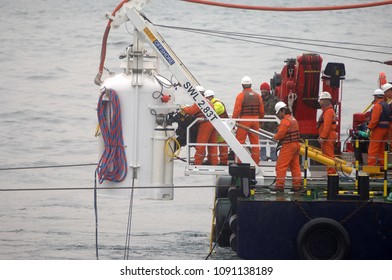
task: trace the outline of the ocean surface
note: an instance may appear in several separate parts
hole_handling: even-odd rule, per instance
[[[1,99],[0,124],[0,259],[90,260],[96,258],[94,202],[94,165],[67,166],[96,163],[99,157],[97,140],[94,135],[97,122],[96,109],[100,89],[93,82],[98,69],[102,36],[106,27],[105,12],[112,12],[120,1],[107,0],[79,1],[20,0],[16,1],[1,0],[0,16],[0,95]],[[386,61],[392,59],[390,38],[392,5],[364,9],[298,13],[255,11],[221,8],[171,0],[153,1],[142,11],[154,24],[258,34],[268,38],[257,43],[181,31],[170,28],[158,27],[160,33],[201,84],[213,90],[226,105],[231,114],[242,76],[247,75],[252,78],[256,91],[259,84],[272,78],[274,72],[280,72],[286,59],[311,51],[321,53],[324,62],[343,62],[347,73],[343,91],[343,110],[342,129],[343,135],[351,123],[352,114],[363,110],[372,100],[371,94],[377,86],[378,73],[383,70],[391,80],[391,66],[366,61]],[[174,201],[150,201],[135,199],[133,203],[129,259],[204,259],[208,254],[214,192],[211,188],[175,189]],[[123,259],[129,209],[129,198],[98,197],[99,259]],[[106,64],[110,71],[121,73],[118,56],[132,41],[131,26],[124,25],[110,32]],[[341,1],[299,0],[295,1],[279,0],[258,1],[240,0],[227,2],[253,5],[300,6],[367,3],[359,0]],[[212,176],[184,176],[184,164],[175,162],[175,185],[212,185]],[[230,250],[220,249],[211,257],[217,259],[236,258]],[[189,96],[176,96],[177,103],[191,103]],[[290,37],[297,38],[297,43],[288,43],[269,36],[276,36],[285,40]],[[325,41],[343,42],[327,48]],[[50,168],[14,169],[24,167],[37,167],[54,166]],[[163,74],[170,78],[170,73],[163,69]],[[68,188],[87,188],[84,190],[72,190]]]

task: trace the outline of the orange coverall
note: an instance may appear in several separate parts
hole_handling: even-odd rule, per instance
[[[292,175],[292,188],[296,191],[300,190],[301,184],[301,178],[300,159],[299,150],[300,152],[299,133],[299,129],[297,120],[290,114],[286,114],[279,125],[277,133],[274,135],[274,139],[280,141],[282,145],[276,164],[276,190],[284,190],[286,174],[288,168],[290,168]]]
[[[206,150],[206,146],[198,145],[202,143],[217,144],[217,133],[213,125],[208,121],[199,121],[199,125],[197,137],[197,144],[198,144],[195,148],[196,150],[194,158],[194,165],[202,165],[205,157]],[[217,146],[208,146],[208,152],[207,159],[210,165],[218,165]],[[198,117],[205,117],[195,102],[192,106],[188,107],[184,107],[183,110],[186,114],[192,115]],[[213,104],[208,100],[212,108],[213,108]]]
[[[237,95],[232,116],[232,118],[236,119],[240,118],[245,119],[260,119],[264,118],[264,107],[261,95],[255,92],[250,88],[246,88]],[[237,129],[236,136],[237,140],[242,144],[244,144],[248,135],[249,140],[252,145],[258,145],[251,148],[251,152],[252,158],[256,164],[259,164],[260,158],[259,136],[246,130],[242,128],[238,127]],[[242,121],[238,123],[254,130],[259,131],[259,121]],[[243,106],[246,96],[256,97],[253,100],[252,105],[254,109],[252,113],[248,110],[244,110],[244,106]]]
[[[322,109],[322,113],[318,121],[318,125],[319,137],[323,140],[321,143],[321,149],[323,154],[333,159],[335,157],[334,150],[334,145],[336,141],[337,137],[336,130],[336,121],[335,112],[331,104],[326,107]],[[336,174],[336,170],[335,167],[327,167],[327,174]]]
[[[375,101],[375,103],[371,115],[371,119],[368,125],[368,127],[371,131],[370,141],[368,149],[368,165],[377,166],[377,162],[379,166],[384,166],[384,156],[385,144],[388,139],[389,135],[389,123],[384,125],[387,127],[380,127],[380,117],[383,110],[382,106],[380,103],[384,101],[384,99],[379,99]]]

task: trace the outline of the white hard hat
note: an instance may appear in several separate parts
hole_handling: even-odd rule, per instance
[[[275,109],[277,115],[279,111],[283,108],[287,107],[287,106],[284,102],[280,101],[275,104]]]
[[[209,97],[214,96],[214,91],[208,89],[208,90],[205,91],[204,95],[205,97]]]
[[[204,94],[205,90],[203,86],[199,85],[195,87],[196,90],[201,93]]]
[[[392,84],[388,83],[387,83],[383,85],[382,88],[382,89],[384,92],[392,88]]]
[[[321,93],[319,97],[319,100],[323,100],[328,99],[332,100],[331,94],[328,92],[325,91]]]
[[[384,96],[384,91],[381,89],[376,89],[373,93],[372,95],[375,96]]]
[[[250,77],[248,76],[244,76],[241,80],[241,84],[245,85],[249,85],[252,84],[252,81]]]

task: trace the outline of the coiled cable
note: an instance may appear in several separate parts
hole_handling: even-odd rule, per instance
[[[121,111],[119,99],[117,94],[114,90],[110,89],[104,91],[99,98],[97,114],[98,114],[98,120],[104,143],[104,151],[98,163],[97,170],[99,184],[106,180],[114,182],[120,182],[124,180],[127,174],[127,163],[124,146],[121,118]]]

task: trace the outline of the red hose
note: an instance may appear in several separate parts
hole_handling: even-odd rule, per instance
[[[102,41],[101,52],[99,68],[99,72],[98,72],[94,81],[97,85],[100,85],[101,83],[101,79],[103,71],[105,59],[106,57],[106,52],[107,40],[111,26],[110,26],[112,21],[113,20],[109,19],[104,33]],[[119,4],[118,4],[116,8],[114,10],[111,15],[114,16],[121,7],[127,2],[129,2],[129,0],[124,0]]]
[[[260,6],[255,6],[236,4],[225,3],[212,1],[200,0],[182,0],[182,1],[195,3],[200,4],[217,6],[229,8],[243,9],[252,10],[275,11],[288,11],[292,12],[315,11],[339,10],[348,9],[352,9],[365,8],[392,4],[392,1],[383,1],[358,4],[344,5],[312,7],[282,7]]]

